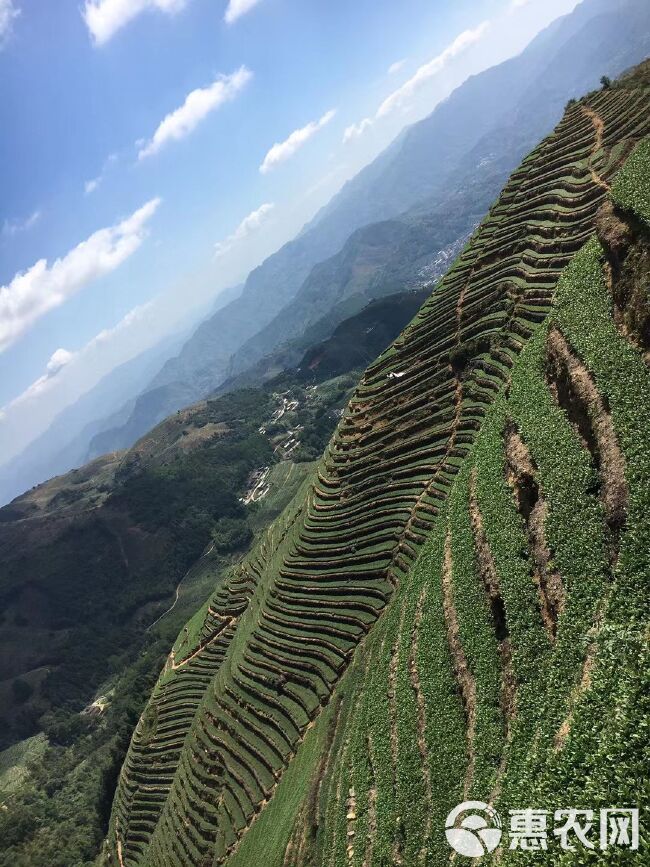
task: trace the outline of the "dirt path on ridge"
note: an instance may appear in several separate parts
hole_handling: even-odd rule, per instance
[[[593,166],[593,161],[597,153],[603,146],[603,135],[605,127],[604,122],[598,113],[593,109],[587,106],[582,106],[581,109],[583,114],[589,118],[594,128],[595,139],[589,157],[589,168],[592,179],[594,183],[609,192],[610,186],[601,175],[597,173]]]

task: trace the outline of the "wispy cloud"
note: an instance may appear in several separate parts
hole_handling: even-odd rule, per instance
[[[449,62],[481,39],[485,34],[489,26],[488,22],[484,21],[478,27],[464,31],[448,46],[438,55],[426,64],[422,65],[408,81],[385,99],[380,106],[377,112],[377,117],[382,117],[401,107],[410,103],[414,94],[429,80],[439,73]]]
[[[190,92],[181,106],[167,115],[159,125],[150,141],[145,143],[139,150],[138,157],[141,160],[156,153],[169,142],[181,139],[190,134],[207,115],[235,97],[252,78],[253,74],[245,65],[230,75],[221,75],[208,87],[196,89]]]
[[[283,142],[274,144],[265,157],[259,169],[262,174],[267,173],[279,163],[288,159],[316,133],[332,120],[337,112],[332,109],[327,112],[317,121],[312,121],[305,126],[292,132]]]
[[[248,12],[262,0],[229,0],[229,2],[224,15],[224,20],[230,24]]]
[[[73,364],[81,361],[98,346],[107,342],[118,336],[126,329],[143,319],[153,305],[152,301],[134,308],[125,315],[115,326],[101,331],[77,351],[70,351],[63,348],[57,349],[51,356],[46,365],[45,372],[32,383],[20,394],[6,405],[0,409],[0,421],[14,408],[28,401],[32,401],[40,397],[54,386],[58,376],[63,369]]]
[[[345,130],[343,136],[343,142],[345,143],[362,135],[367,129],[373,125],[374,120],[368,117],[361,120],[360,122],[349,125]]]
[[[389,75],[393,75],[397,73],[406,63],[406,59],[401,59],[396,61],[390,65],[387,71]]]
[[[11,32],[13,22],[21,12],[14,4],[13,0],[0,0],[0,49],[3,47]]]
[[[357,138],[376,122],[397,110],[410,107],[417,92],[429,81],[443,70],[449,62],[483,38],[489,27],[489,21],[484,21],[475,28],[466,30],[459,34],[444,50],[431,60],[418,68],[414,75],[401,86],[390,94],[381,104],[373,117],[366,117],[359,122],[346,127],[343,138],[344,142]]]
[[[215,258],[221,257],[231,250],[237,243],[242,241],[252,233],[259,229],[270,213],[275,207],[274,203],[264,203],[260,207],[253,211],[244,218],[232,234],[222,241],[218,242],[215,246],[214,252]]]
[[[511,0],[510,5],[510,11],[513,11],[524,6],[528,4],[532,0]]]
[[[161,200],[156,198],[149,201],[130,216],[113,226],[98,230],[64,256],[49,265],[46,259],[41,259],[27,271],[17,273],[8,285],[0,287],[0,353],[10,346],[41,317],[64,302],[91,282],[113,271],[139,248],[147,234],[146,226],[156,211]]]
[[[95,177],[85,182],[84,187],[84,191],[86,195],[92,194],[102,183],[110,166],[117,161],[118,156],[115,152],[106,159],[99,174]]]
[[[40,209],[36,209],[33,213],[26,218],[20,219],[5,220],[2,226],[1,234],[6,237],[12,237],[20,233],[27,231],[37,224],[42,217],[42,213]]]
[[[157,10],[170,14],[180,11],[186,4],[187,0],[86,0],[82,14],[95,45],[101,45],[107,42],[123,27],[146,10]]]

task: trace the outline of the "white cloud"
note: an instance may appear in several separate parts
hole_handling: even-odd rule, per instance
[[[215,245],[215,258],[222,256],[226,253],[237,243],[241,241],[258,229],[275,206],[273,203],[264,203],[260,207],[249,214],[244,218],[234,232],[225,239]]]
[[[388,74],[393,75],[397,73],[406,63],[406,59],[401,59],[391,64],[388,69]]]
[[[360,136],[364,133],[366,129],[370,127],[374,122],[372,118],[364,118],[363,120],[357,123],[346,127],[343,137],[343,142],[346,143],[351,140]]]
[[[260,0],[229,0],[229,2],[225,12],[224,19],[228,24],[232,23],[237,19],[248,12],[260,2]]]
[[[3,236],[11,237],[28,230],[38,223],[42,216],[42,212],[38,209],[24,219],[5,220],[2,226],[1,232]]]
[[[180,11],[186,4],[186,0],[86,0],[82,15],[95,44],[101,45],[107,42],[124,26],[143,12],[147,10],[154,9],[170,14]]]
[[[13,0],[0,0],[0,49],[3,45],[10,34],[14,19],[20,14],[20,10],[15,7]]]
[[[528,4],[532,0],[511,0],[510,5],[510,11],[520,8]]]
[[[313,136],[318,131],[331,121],[335,114],[335,110],[329,110],[317,121],[313,121],[303,127],[292,132],[283,142],[274,144],[272,148],[269,150],[260,166],[259,171],[264,174],[271,170],[277,164],[289,158]]]
[[[454,39],[441,53],[425,64],[419,67],[413,76],[400,87],[394,91],[382,102],[374,116],[365,118],[357,124],[353,124],[347,127],[344,133],[343,141],[347,142],[361,135],[378,120],[382,119],[398,109],[410,107],[414,96],[423,85],[442,71],[449,62],[483,37],[489,26],[489,22],[485,21],[473,29],[465,30]]]
[[[134,307],[112,328],[102,330],[79,350],[75,352],[60,348],[53,353],[46,365],[46,372],[28,386],[23,392],[6,405],[0,409],[0,422],[4,419],[10,411],[27,402],[32,401],[40,397],[54,386],[58,374],[66,367],[80,362],[100,344],[104,343],[119,335],[123,331],[142,319],[149,310],[153,302]]]
[[[52,355],[46,366],[46,370],[50,375],[54,375],[57,373],[74,358],[74,353],[71,352],[63,348],[58,348]]]
[[[87,181],[86,181],[84,185],[84,191],[87,196],[96,190],[100,184],[102,180],[102,176],[100,175],[95,178]]]
[[[463,31],[459,36],[438,55],[426,64],[422,65],[408,81],[385,99],[380,106],[377,112],[377,118],[383,117],[400,107],[409,104],[415,92],[427,81],[436,75],[454,58],[483,37],[489,26],[489,22],[485,21],[475,28]]]
[[[110,166],[116,162],[118,158],[118,153],[111,153],[106,160],[98,176],[85,182],[84,187],[85,196],[86,195],[92,194],[100,185],[103,181],[106,174]]]
[[[150,141],[140,145],[138,158],[143,159],[154,154],[170,141],[182,139],[191,133],[207,115],[235,97],[251,79],[253,74],[247,67],[243,66],[230,75],[221,75],[208,87],[196,89],[188,94],[182,106],[167,115],[159,125]]]
[[[27,271],[17,273],[9,285],[0,287],[0,353],[8,348],[43,315],[60,305],[90,282],[111,272],[134,253],[141,245],[146,235],[146,225],[157,209],[161,200],[156,197],[116,225],[98,230],[63,257],[58,259],[49,266],[46,259],[41,259]]]

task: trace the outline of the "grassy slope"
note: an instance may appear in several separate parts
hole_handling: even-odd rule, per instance
[[[545,315],[561,269],[593,230],[594,214],[604,194],[598,175],[610,176],[643,129],[648,93],[629,84],[591,98],[588,104],[604,120],[604,139],[594,141],[593,119],[578,106],[572,109],[554,135],[526,160],[450,275],[393,348],[370,368],[320,468],[250,557],[195,620],[191,635],[181,636],[170,658],[180,675],[167,668],[138,727],[121,779],[106,856],[113,863],[151,865],[212,863],[283,864],[410,863],[442,863],[448,854],[440,833],[442,818],[461,793],[524,795],[541,759],[542,745],[528,757],[531,731],[545,725],[547,734],[572,700],[568,682],[546,703],[538,689],[541,664],[558,657],[557,673],[574,671],[581,636],[593,616],[603,564],[597,536],[597,508],[584,456],[575,452],[584,498],[576,487],[572,498],[587,513],[580,532],[562,554],[562,522],[549,495],[548,536],[569,590],[582,587],[579,567],[595,572],[589,591],[570,593],[553,649],[541,622],[526,560],[526,533],[500,474],[499,440],[504,413],[516,411],[515,384],[507,406],[499,395],[522,345]],[[495,660],[503,659],[503,639],[493,628],[474,559],[471,521],[467,519],[469,464],[462,462],[486,413],[489,420],[473,454],[481,454],[475,492],[506,606],[516,692],[514,721],[500,719]],[[570,429],[556,418],[556,438],[569,449]],[[541,347],[539,336],[518,364],[520,372]],[[546,485],[563,487],[560,471],[549,465]],[[333,749],[327,747],[332,707],[338,707]],[[338,605],[320,578],[326,575],[339,596]],[[368,631],[390,597],[378,626]],[[319,599],[318,614],[311,613],[311,599]],[[468,739],[463,716],[472,720]]]

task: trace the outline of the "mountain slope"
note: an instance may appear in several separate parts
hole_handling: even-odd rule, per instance
[[[515,759],[527,753],[536,706],[531,666],[547,643],[575,652],[591,609],[583,606],[578,578],[575,604],[584,621],[552,622],[560,606],[539,577],[551,623],[540,616],[526,562],[523,516],[518,525],[507,520],[516,502],[495,515],[487,490],[494,483],[503,501],[504,482],[498,464],[487,456],[476,489],[489,543],[494,546],[508,596],[506,635],[499,603],[459,610],[456,630],[451,570],[468,549],[448,554],[439,546],[468,544],[466,531],[450,538],[444,531],[470,465],[473,444],[498,442],[505,384],[512,380],[510,401],[518,400],[514,380],[531,354],[519,355],[548,315],[562,270],[591,236],[612,175],[649,127],[650,90],[636,77],[570,107],[558,127],[519,167],[462,255],[399,339],[368,369],[316,471],[252,553],[238,564],[179,636],[136,731],[120,777],[105,860],[114,865],[282,864],[417,863],[447,863],[449,850],[440,851],[442,816],[476,781],[488,801],[510,717],[498,718],[500,665],[509,665],[510,645],[499,647],[512,632],[515,685],[505,676],[504,696],[514,687],[521,715]],[[466,644],[477,686],[470,688],[459,648],[477,616],[476,645]],[[466,729],[459,692],[465,695],[465,713],[486,729],[486,737],[474,744],[473,723]],[[544,546],[535,550],[537,569],[551,568]],[[530,499],[530,481],[520,483],[523,513]],[[590,352],[595,348],[586,322],[579,331]],[[513,790],[519,777],[515,760],[508,768]],[[547,718],[554,721],[561,709],[559,695]],[[638,376],[643,365],[637,352],[630,363]],[[589,312],[601,323],[602,300]],[[571,271],[561,287],[580,285]],[[616,400],[628,412],[630,400],[623,392]],[[496,630],[481,612],[494,611]],[[482,652],[491,628],[490,657]],[[613,511],[611,534],[621,532]],[[593,266],[594,246],[583,254]],[[607,759],[591,752],[595,767]],[[636,545],[635,523],[628,541]],[[562,401],[561,373],[556,391]]]
[[[203,324],[178,357],[166,365],[137,403],[126,427],[101,444],[107,449],[126,446],[169,413],[217,388],[228,377],[235,376],[312,323],[337,301],[349,261],[363,264],[371,234],[383,232],[381,225],[355,237],[348,249],[331,262],[323,261],[337,253],[352,232],[372,222],[391,220],[424,201],[428,212],[438,209],[441,219],[422,228],[393,229],[397,232],[424,232],[430,236],[429,259],[470,230],[525,153],[557,122],[567,99],[595,86],[603,73],[614,76],[646,55],[649,11],[644,0],[585,0],[574,12],[550,26],[517,57],[469,79],[425,119],[404,131],[382,155],[343,188],[300,234],[250,274],[240,298]],[[315,285],[323,286],[322,275],[335,272],[317,309],[309,311]],[[451,202],[458,208],[458,234],[453,236],[444,220],[445,206]],[[381,283],[381,262],[365,278],[366,293],[371,289],[374,277]],[[461,180],[466,203],[455,202]]]
[[[180,626],[210,593],[222,572],[283,509],[319,457],[365,364],[389,344],[418,309],[425,295],[404,292],[373,304],[341,325],[336,335],[309,350],[302,370],[285,370],[263,389],[243,389],[220,400],[203,401],[167,419],[126,452],[115,453],[31,490],[0,511],[0,802],[0,866],[65,867],[91,863],[105,834],[116,780],[133,728]]]
[[[375,184],[381,184],[375,195],[397,202],[402,194],[409,211],[389,223],[374,223],[356,231],[337,255],[315,267],[292,299],[266,327],[242,345],[230,362],[229,375],[236,375],[323,315],[340,297],[342,291],[382,295],[382,282],[400,278],[404,286],[428,260],[433,260],[444,248],[465,237],[482,217],[518,162],[557,122],[568,99],[595,87],[602,73],[615,76],[650,53],[650,7],[637,1],[613,5],[607,1],[582,5],[572,17],[556,22],[532,43],[521,56],[471,79],[429,117],[406,133],[400,156]],[[367,248],[374,244],[384,251],[385,258],[368,263]],[[444,117],[451,110],[454,118],[461,110],[465,126]],[[506,79],[509,92],[504,108],[504,92]],[[360,286],[355,285],[356,271],[361,273]],[[382,205],[377,202],[376,211],[381,215]],[[478,134],[488,126],[489,132]]]
[[[114,369],[70,406],[62,410],[45,432],[32,441],[22,453],[0,468],[0,505],[5,504],[34,485],[85,463],[91,442],[102,430],[126,422],[132,407],[132,403],[164,361],[175,353],[185,338],[184,334],[173,336]],[[91,455],[97,458],[103,451]]]

